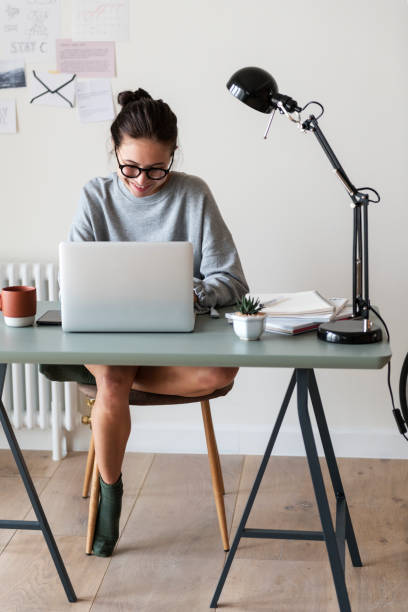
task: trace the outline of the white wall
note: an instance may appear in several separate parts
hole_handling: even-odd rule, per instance
[[[117,43],[117,78],[112,80],[113,93],[140,86],[168,102],[180,120],[180,151],[176,168],[200,175],[209,183],[237,244],[249,284],[254,291],[292,291],[317,287],[324,295],[350,295],[352,215],[348,197],[312,134],[303,135],[283,117],[275,117],[267,142],[262,137],[268,119],[235,100],[227,91],[224,83],[235,70],[248,64],[263,67],[274,75],[281,90],[303,104],[312,99],[320,100],[327,111],[319,124],[354,184],[373,187],[381,193],[382,202],[370,208],[370,235],[371,297],[389,324],[392,339],[394,392],[408,341],[405,311],[408,300],[407,279],[407,126],[407,0],[321,0],[281,2],[274,0],[207,0],[199,2],[157,0],[153,3],[131,1],[131,43]],[[0,261],[56,261],[58,241],[64,239],[75,209],[80,188],[90,178],[108,173],[114,166],[109,154],[109,123],[81,125],[74,110],[29,105],[28,89],[0,90],[0,96],[17,98],[19,134],[0,136],[2,213]],[[339,455],[408,456],[406,442],[396,433],[384,371],[318,371],[318,380]],[[291,373],[286,370],[242,370],[229,397],[214,402],[214,420],[220,434],[221,448],[227,452],[262,452],[266,434],[275,416]],[[199,407],[186,406],[178,408],[140,408],[134,418],[137,429],[128,448],[167,450],[197,450],[200,443],[193,433],[201,429]],[[285,421],[280,453],[304,452],[296,431],[296,411],[292,408]],[[63,1],[63,37],[70,37],[71,1]],[[190,436],[177,435],[180,428]]]

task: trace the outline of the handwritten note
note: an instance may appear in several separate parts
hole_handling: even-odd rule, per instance
[[[111,120],[115,117],[110,81],[107,79],[93,79],[89,80],[78,81],[76,90],[77,96],[77,103],[80,122],[93,122]]]
[[[115,42],[88,42],[72,41],[68,39],[57,40],[57,67],[58,71],[66,73],[74,73],[80,77],[92,77],[109,78],[115,76]]]
[[[73,14],[72,33],[73,40],[114,41],[125,41],[129,40],[129,0],[74,0],[72,7]]]
[[[12,57],[25,56],[27,61],[34,61],[49,60],[55,58],[55,40],[59,36],[60,24],[60,0],[12,0],[2,3],[0,14],[0,46],[1,54],[5,57]]]
[[[14,99],[0,99],[0,133],[16,133],[17,129],[16,122],[16,107]]]

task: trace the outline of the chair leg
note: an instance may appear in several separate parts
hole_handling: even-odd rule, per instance
[[[87,534],[86,541],[86,554],[88,555],[92,554],[92,548],[96,524],[97,515],[99,502],[99,492],[100,488],[99,477],[99,471],[96,460],[94,458],[93,465],[92,475],[91,492],[89,505],[88,520]]]
[[[91,435],[90,442],[87,459],[85,474],[83,488],[82,497],[87,499],[89,490],[92,474],[95,456],[95,452],[93,435],[91,430]]]
[[[95,402],[95,398],[88,398],[86,403],[89,410],[89,414],[82,416],[81,420],[82,424],[89,425],[91,430],[91,435],[89,448],[88,453],[85,473],[83,487],[82,497],[87,498],[88,496],[95,454],[93,435],[92,434],[91,417],[92,409]]]
[[[217,445],[213,425],[209,400],[201,402],[201,403],[205,433],[206,434],[207,446],[209,453],[213,454],[216,464],[217,472],[216,489],[221,495],[225,495],[225,490]]]
[[[224,485],[222,471],[219,456],[217,445],[215,448],[216,452],[217,470],[218,474],[218,478],[220,490],[221,495],[225,495],[225,489]]]
[[[209,400],[201,401],[202,414],[207,445],[214,497],[215,501],[219,525],[223,546],[225,551],[229,551],[229,542],[226,521],[225,508],[223,496],[224,492],[224,487],[218,451],[212,421]]]

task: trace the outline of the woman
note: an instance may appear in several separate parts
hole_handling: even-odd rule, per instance
[[[171,170],[177,143],[177,119],[167,104],[160,100],[153,100],[146,91],[140,89],[135,92],[125,91],[117,96],[122,109],[110,128],[118,170],[109,177],[92,179],[83,189],[78,210],[70,231],[70,240],[75,241],[191,241],[194,249],[194,298],[197,312],[207,312],[210,307],[234,304],[248,289],[234,243],[208,187],[200,178]],[[129,390],[134,389],[156,393],[194,397],[209,394],[233,381],[238,368],[114,366],[86,364],[87,369],[96,380],[97,394],[92,413],[92,425],[97,463],[101,474],[101,495],[93,547],[94,555],[110,556],[118,538],[122,491],[121,469],[125,448],[130,433]]]

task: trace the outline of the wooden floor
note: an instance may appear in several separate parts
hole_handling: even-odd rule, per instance
[[[85,459],[84,453],[73,453],[59,463],[53,462],[47,452],[31,451],[24,454],[38,492],[78,598],[76,605],[67,601],[41,532],[0,530],[0,611],[5,612],[57,612],[70,609],[74,611],[200,612],[207,610],[225,559],[219,535],[206,455],[175,455],[127,453],[124,469],[125,490],[120,541],[112,558],[106,559],[84,555],[87,508],[87,500],[80,498]],[[347,581],[353,612],[387,611],[400,612],[408,610],[408,462],[398,460],[342,459],[339,464],[364,567],[352,568],[347,552]],[[244,539],[240,545],[219,602],[219,609],[231,612],[254,612],[260,610],[283,612],[330,612],[338,609],[324,543]],[[320,530],[320,524],[305,459],[294,457],[272,457],[248,523],[252,527]],[[222,456],[221,460],[225,480],[227,517],[230,533],[234,534],[260,461],[260,457]],[[7,451],[0,451],[0,519],[35,519],[12,458]]]

